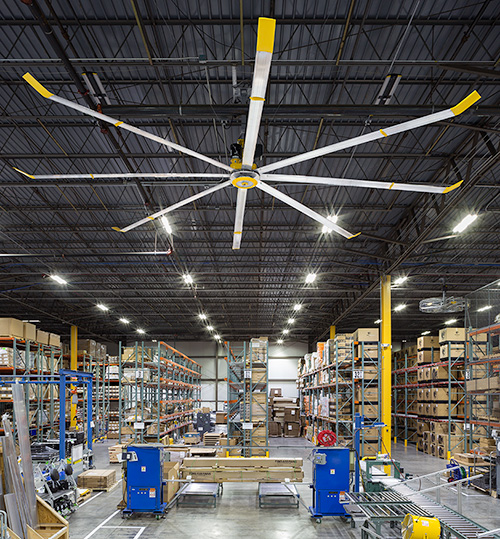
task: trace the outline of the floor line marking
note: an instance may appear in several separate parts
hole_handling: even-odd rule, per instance
[[[88,500],[79,505],[79,507],[82,507],[88,503],[94,500],[94,499],[104,493],[102,491],[92,497]]]
[[[133,539],[139,539],[139,538],[144,531],[145,529],[145,527],[142,527],[139,531],[135,536]]]
[[[141,529],[144,527],[138,526],[102,526],[101,529]]]
[[[84,539],[89,539],[93,535],[108,522],[121,511],[117,510],[113,513],[99,525],[90,532]]]

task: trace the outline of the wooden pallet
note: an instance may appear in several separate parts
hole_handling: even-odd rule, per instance
[[[86,492],[80,494],[77,500],[77,504],[80,505],[84,503],[86,501],[90,499],[92,495],[92,491],[89,489],[85,489]]]
[[[119,483],[117,482],[114,483],[114,484],[108,487],[97,488],[93,488],[89,489],[93,492],[95,491],[98,492],[109,492],[113,490],[117,487]]]

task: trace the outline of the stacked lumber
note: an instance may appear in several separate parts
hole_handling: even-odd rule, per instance
[[[78,477],[77,482],[78,488],[87,488],[93,490],[100,490],[107,491],[111,489],[116,482],[116,470],[93,469],[82,472]]]
[[[302,458],[267,458],[263,457],[241,458],[230,458],[185,458],[181,470],[181,478],[185,479],[189,476],[196,482],[269,482],[274,483],[287,481],[294,482],[302,482],[304,475],[302,470],[303,462]]]

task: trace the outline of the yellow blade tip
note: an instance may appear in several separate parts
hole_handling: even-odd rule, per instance
[[[122,232],[122,230],[118,227],[112,227],[113,230],[120,232]]]
[[[464,180],[462,180],[444,189],[443,194],[449,193],[450,192],[458,188],[462,184]]]
[[[54,95],[50,92],[41,84],[28,72],[23,75],[23,79],[45,98],[49,98]]]
[[[476,91],[473,91],[472,93],[455,106],[450,109],[456,116],[462,113],[469,108],[481,98],[480,94]]]
[[[265,18],[259,18],[258,24],[257,45],[256,50],[260,52],[266,52],[271,53],[273,52],[274,44],[276,21],[275,19]]]
[[[35,179],[35,176],[27,173],[15,167],[12,167],[13,169],[22,174],[32,179]]]
[[[352,235],[349,237],[348,238],[348,239],[352,239],[360,235],[361,233],[360,231],[359,233]]]

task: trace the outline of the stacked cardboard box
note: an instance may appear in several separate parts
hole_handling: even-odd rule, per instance
[[[283,435],[290,437],[300,436],[300,412],[299,403],[297,398],[277,397],[272,397],[273,422],[280,424]]]
[[[93,469],[82,472],[78,477],[77,482],[78,488],[86,488],[94,490],[109,490],[116,482],[116,470]]]
[[[304,477],[302,469],[303,459],[286,458],[280,459],[258,458],[185,458],[181,470],[181,477],[185,479],[189,476],[196,482],[283,482],[287,480],[294,482],[301,482]]]

